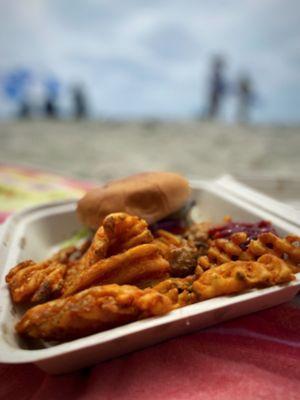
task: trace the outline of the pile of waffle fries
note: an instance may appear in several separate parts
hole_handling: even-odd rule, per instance
[[[62,342],[81,337],[144,318],[164,314],[176,308],[185,306],[217,296],[235,294],[246,290],[287,283],[295,279],[295,275],[300,269],[300,238],[292,235],[282,238],[271,232],[260,233],[256,238],[249,238],[246,232],[236,232],[228,237],[215,239],[211,237],[208,223],[195,224],[181,235],[177,235],[161,230],[151,232],[146,222],[140,218],[123,213],[112,213],[105,218],[102,226],[97,230],[92,241],[87,241],[79,247],[74,246],[63,249],[45,261],[37,262],[30,260],[23,261],[12,269],[6,277],[12,300],[16,304],[24,304],[29,308],[16,326],[16,330],[22,337]]]

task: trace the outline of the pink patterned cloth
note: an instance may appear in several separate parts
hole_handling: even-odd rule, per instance
[[[9,216],[11,213],[9,212],[1,212],[0,210],[0,224],[4,222]]]
[[[78,181],[63,177],[57,174],[45,171],[39,171],[32,168],[20,166],[0,164],[0,223],[4,222],[10,214],[23,208],[51,201],[81,197],[86,190],[92,186],[91,183]]]
[[[282,399],[291,400],[300,398],[300,308],[295,301],[234,320],[196,333],[176,338],[134,353],[76,372],[59,376],[51,376],[43,372],[33,365],[0,365],[0,399],[65,400],[115,400],[126,399],[131,400],[140,399],[145,400],[164,399],[185,400],[189,399],[214,400]],[[76,182],[72,182],[76,189],[81,186]],[[0,208],[0,217],[8,216],[8,212],[1,214]]]
[[[127,399],[132,400],[139,399],[146,400],[161,399],[188,400],[198,399],[205,400],[278,399],[298,400],[300,391],[300,308],[292,302],[231,321],[199,332],[174,339],[80,371],[59,376],[49,376],[33,365],[22,365],[16,366],[0,365],[0,399],[10,399],[19,400],[23,399],[44,400],[60,399],[67,400],[94,400],[98,399],[113,400]]]

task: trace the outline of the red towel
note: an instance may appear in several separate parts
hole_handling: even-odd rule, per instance
[[[183,336],[149,348],[77,372],[59,376],[49,376],[33,365],[0,365],[0,399],[14,400],[29,399],[40,400],[67,399],[78,400],[107,400],[136,399],[148,400],[170,399],[179,400],[208,399],[219,400],[276,399],[295,400],[300,398],[300,310],[295,301],[290,303],[244,317],[189,335]],[[17,173],[27,178],[28,172],[18,169]],[[7,168],[5,169],[5,183],[7,184]],[[44,181],[44,177],[38,177]]]
[[[295,302],[289,303],[234,320],[196,333],[173,339],[158,345],[73,373],[57,376],[46,375],[33,365],[10,366],[6,365],[0,366],[0,399],[25,399],[44,400],[53,399],[92,400],[96,399],[119,400],[188,399],[215,400],[280,399],[291,400],[300,398],[300,309]]]

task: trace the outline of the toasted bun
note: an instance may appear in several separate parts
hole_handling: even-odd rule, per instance
[[[124,212],[141,217],[151,224],[180,209],[188,199],[190,195],[190,190],[188,181],[178,174],[166,172],[149,172],[135,175],[123,179],[112,181],[103,186],[90,190],[78,203],[77,211],[80,221],[85,225],[92,228],[97,229],[107,215],[113,212]]]

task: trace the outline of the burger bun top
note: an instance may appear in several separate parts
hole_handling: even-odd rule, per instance
[[[87,192],[83,198],[78,201],[77,212],[80,221],[85,225],[96,230],[101,225],[104,218],[109,214],[115,212],[125,212],[132,215],[136,215],[144,219],[150,224],[154,223],[177,211],[184,205],[190,196],[190,188],[187,180],[180,175],[168,172],[147,172],[128,177],[123,179],[112,181],[100,187],[97,187]]]

